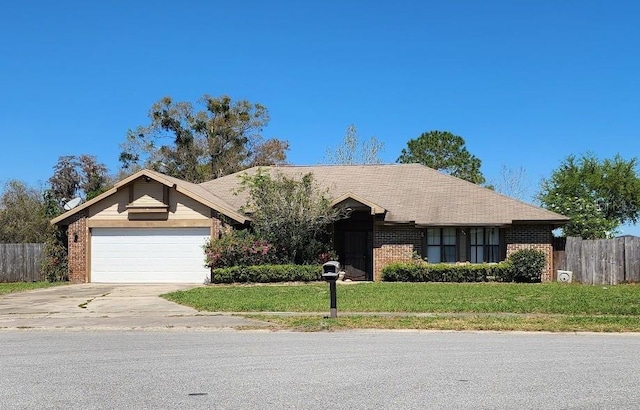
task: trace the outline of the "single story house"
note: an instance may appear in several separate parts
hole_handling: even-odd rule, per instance
[[[518,249],[534,248],[545,252],[548,261],[543,280],[552,280],[552,230],[568,222],[568,218],[418,164],[391,164],[384,165],[274,166],[260,169],[293,177],[311,173],[320,186],[326,188],[336,207],[350,208],[350,217],[337,222],[334,227],[334,245],[348,277],[357,280],[379,280],[383,267],[391,262],[411,260],[416,254],[432,262],[499,262]],[[218,238],[225,226],[240,228],[250,225],[250,216],[238,211],[246,201],[246,192],[237,193],[241,174],[256,172],[258,168],[251,169],[200,184],[194,184],[150,170],[142,170],[117,183],[112,189],[54,219],[53,223],[67,228],[69,244],[69,274],[71,282],[171,282],[202,283],[207,281],[210,271],[204,267],[203,245],[208,238]]]

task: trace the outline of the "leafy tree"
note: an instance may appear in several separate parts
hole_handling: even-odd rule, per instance
[[[315,182],[312,174],[303,175],[300,179],[290,178],[278,173],[273,177],[266,173],[260,171],[253,175],[244,174],[239,191],[247,190],[250,198],[240,211],[250,213],[252,220],[252,227],[257,237],[273,245],[284,261],[301,264],[317,262],[320,255],[330,251],[329,244],[328,229],[333,222],[343,217],[343,211],[332,208],[326,190],[322,190]]]
[[[256,136],[250,147],[251,157],[247,163],[247,167],[262,166],[266,166],[286,163],[286,153],[289,149],[289,143],[286,141],[273,138],[265,140]]]
[[[359,136],[356,127],[352,124],[347,129],[343,141],[336,147],[327,149],[325,157],[326,162],[332,164],[342,164],[346,165],[361,164],[379,164],[383,161],[379,158],[379,154],[382,150],[384,144],[373,137],[368,140],[360,142]]]
[[[469,153],[465,146],[465,142],[463,138],[446,131],[436,131],[423,132],[418,138],[408,141],[407,148],[403,149],[400,156],[396,161],[400,163],[419,163],[473,183],[480,184],[484,183],[485,179],[480,170],[481,164],[481,160]]]
[[[52,282],[68,280],[68,242],[66,229],[60,228],[59,226],[48,224],[45,234],[44,243],[44,259],[42,265],[42,269],[47,279]],[[64,212],[59,202],[54,196],[51,190],[47,190],[44,194],[44,213],[47,220],[50,220]]]
[[[45,240],[47,231],[49,226],[49,220],[45,214],[44,202],[41,192],[28,186],[23,182],[16,180],[12,180],[5,185],[4,190],[0,198],[0,243],[41,243]]]
[[[153,104],[149,113],[150,124],[129,131],[126,140],[121,146],[120,161],[125,169],[141,165],[193,182],[201,182],[229,174],[256,165],[284,164],[289,146],[288,142],[276,139],[263,140],[260,132],[268,124],[269,116],[267,109],[262,105],[244,100],[232,101],[229,96],[213,97],[205,95],[200,99],[201,108],[197,111],[190,102],[176,102],[170,97],[165,97]]]
[[[106,191],[111,184],[105,165],[97,161],[96,157],[89,155],[82,155],[78,156],[60,156],[54,168],[54,173],[49,179],[50,188],[43,195],[43,210],[47,223],[41,242],[44,242],[44,259],[42,267],[46,277],[49,281],[68,280],[68,270],[67,251],[68,247],[66,231],[58,226],[48,224],[48,222],[65,211],[62,206],[67,201],[77,196],[89,200]]]
[[[626,160],[617,155],[612,159],[601,160],[589,153],[578,157],[569,155],[552,174],[550,178],[542,180],[541,189],[538,197],[543,207],[570,217],[572,221],[563,227],[563,234],[567,236],[580,236],[585,239],[604,238],[614,235],[618,226],[627,223],[636,223],[640,217],[640,177],[637,172],[637,158]]]
[[[109,182],[106,165],[98,162],[95,156],[87,155],[81,155],[79,156],[60,156],[54,168],[54,174],[50,177],[49,182],[51,186],[51,195],[61,201],[68,200],[78,196],[84,197],[84,199],[89,200],[105,191],[108,188]]]

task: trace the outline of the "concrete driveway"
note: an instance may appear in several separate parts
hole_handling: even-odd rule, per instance
[[[201,312],[191,308],[173,303],[159,297],[160,294],[197,287],[193,285],[178,284],[76,284],[16,293],[0,296],[0,329],[179,329],[226,329],[242,327],[269,327],[267,323],[219,313]]]

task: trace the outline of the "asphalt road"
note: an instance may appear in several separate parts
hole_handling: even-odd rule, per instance
[[[568,334],[433,332],[363,332],[317,333],[206,331],[24,331],[0,331],[0,408],[5,409],[418,409],[634,409],[640,408],[640,334]]]

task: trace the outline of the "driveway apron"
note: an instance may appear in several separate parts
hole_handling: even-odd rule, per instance
[[[16,293],[0,296],[0,330],[13,329],[172,329],[227,329],[243,327],[257,328],[270,326],[269,324],[236,316],[198,311],[163,299],[159,295],[173,291],[190,289],[196,286],[185,284],[76,284]]]

